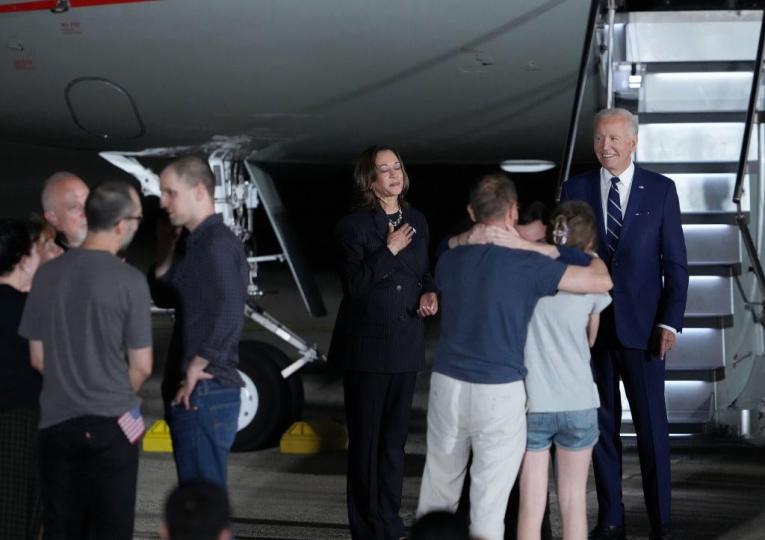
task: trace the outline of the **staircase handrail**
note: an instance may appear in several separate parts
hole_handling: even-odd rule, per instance
[[[569,177],[578,126],[586,83],[593,42],[595,34],[595,26],[600,0],[591,0],[585,36],[580,63],[573,107],[557,185],[556,194],[556,201],[560,199],[560,195],[563,182]]]
[[[765,299],[765,274],[753,239],[747,223],[747,218],[742,209],[741,202],[743,190],[743,183],[748,161],[749,148],[754,118],[756,112],[762,69],[765,40],[765,11],[764,9],[760,29],[756,59],[753,71],[752,83],[744,128],[742,146],[737,170],[735,187],[732,202],[736,204],[736,221],[742,236],[745,248],[752,264],[752,270],[754,271],[762,298]],[[761,183],[764,179],[758,179]]]

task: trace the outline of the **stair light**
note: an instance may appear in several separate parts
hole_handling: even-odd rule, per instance
[[[684,231],[690,231],[702,233],[707,234],[721,234],[726,232],[730,230],[732,226],[724,224],[685,224],[681,227],[683,227]]]
[[[500,165],[500,168],[505,171],[511,173],[534,173],[547,171],[553,169],[556,165],[554,162],[545,160],[534,160],[512,159],[503,161]]]
[[[719,81],[723,81],[742,82],[751,81],[752,77],[751,72],[677,72],[675,73],[655,73],[650,75],[651,78],[662,81],[696,81],[700,82]]]
[[[695,436],[693,433],[669,433],[669,438],[687,438]],[[622,433],[619,435],[623,438],[636,438],[638,434],[634,433]],[[670,430],[672,427],[670,423]]]

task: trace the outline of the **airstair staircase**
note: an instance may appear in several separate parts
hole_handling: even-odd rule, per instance
[[[664,174],[675,181],[679,197],[688,256],[690,280],[683,332],[666,360],[666,404],[673,436],[702,433],[756,439],[765,437],[765,373],[763,369],[763,325],[755,320],[762,316],[762,295],[737,222],[738,205],[732,203],[755,68],[763,11],[687,11],[620,11],[615,17],[611,63],[614,103],[638,114],[640,129],[635,162],[647,169]],[[741,216],[749,225],[758,254],[763,244],[763,192],[761,179],[765,176],[765,117],[758,106],[753,118],[750,143],[744,171]],[[623,425],[626,435],[632,431],[628,402],[623,397]],[[606,81],[608,62],[601,58],[601,80]],[[599,28],[596,38],[605,45],[607,28]]]

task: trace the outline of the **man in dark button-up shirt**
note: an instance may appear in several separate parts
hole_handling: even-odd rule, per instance
[[[238,343],[244,321],[243,312],[247,296],[248,268],[244,251],[240,241],[223,223],[221,217],[215,214],[213,198],[215,178],[207,163],[198,157],[186,157],[173,162],[160,175],[161,203],[173,225],[184,227],[189,233],[178,241],[175,251],[155,271],[159,283],[173,289],[180,328],[180,346],[173,349],[180,358],[173,359],[179,373],[166,372],[166,378],[180,381],[175,397],[167,408],[166,414],[171,433],[179,481],[202,478],[225,486],[227,457],[236,432],[242,382],[236,370],[238,363]]]

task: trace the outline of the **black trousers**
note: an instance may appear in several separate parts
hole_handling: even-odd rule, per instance
[[[40,455],[44,532],[44,540],[103,540],[132,540],[133,531],[138,463],[138,446],[130,443],[113,417],[83,416],[40,430]]]
[[[405,455],[404,448],[408,434],[411,406],[417,373],[395,373],[391,374],[345,371],[344,378],[345,405],[349,439],[348,448],[347,497],[348,514],[352,538],[356,540],[394,540],[405,536],[405,529],[399,513],[403,480]]]
[[[624,509],[622,499],[622,448],[620,434],[622,413],[619,380],[623,382],[637,436],[637,443],[644,497],[651,528],[655,530],[669,526],[671,509],[671,452],[664,395],[665,379],[665,362],[648,351],[615,347],[608,349],[594,348],[592,359],[593,375],[599,391],[601,404],[598,413],[600,433],[599,440],[593,450],[593,467],[598,498],[598,526],[624,525]]]
[[[35,540],[39,538],[41,514],[39,469],[39,448],[38,439],[39,409],[18,408],[0,410],[0,539]]]

